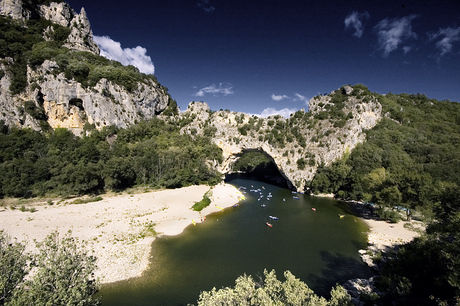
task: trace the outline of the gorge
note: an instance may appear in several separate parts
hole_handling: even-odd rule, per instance
[[[351,203],[367,205],[391,232],[397,227],[389,223],[411,218],[429,228],[412,242],[408,240],[390,252],[377,254],[385,268],[381,270],[383,296],[365,296],[379,300],[384,305],[398,302],[405,306],[421,301],[448,305],[460,299],[458,231],[460,216],[460,103],[445,100],[439,101],[420,94],[381,94],[371,91],[363,84],[345,85],[329,93],[320,94],[310,99],[307,110],[298,110],[285,117],[278,115],[266,117],[224,109],[213,110],[204,101],[194,101],[181,111],[167,89],[153,75],[140,73],[139,68],[101,57],[84,8],[78,13],[62,0],[0,0],[0,181],[0,208],[5,225],[15,214],[16,220],[11,229],[39,228],[44,231],[50,229],[38,217],[51,221],[50,212],[78,210],[75,215],[88,220],[100,233],[88,227],[93,245],[99,244],[102,236],[113,249],[124,251],[133,257],[121,256],[129,265],[139,258],[131,249],[147,235],[155,236],[155,222],[165,221],[163,214],[182,203],[187,217],[170,213],[169,218],[185,226],[205,221],[202,214],[189,209],[195,201],[205,200],[211,190],[225,179],[231,181],[232,175],[261,169],[262,176],[269,172],[283,188],[265,185],[278,193],[276,205],[262,207],[256,198],[249,199],[250,205],[233,207],[226,211],[217,203],[209,207],[229,218],[210,215],[208,221],[185,231],[198,233],[200,226],[212,228],[230,220],[221,232],[250,239],[248,233],[263,231],[262,240],[275,253],[286,238],[309,237],[313,241],[300,243],[305,253],[321,234],[331,230],[323,242],[346,233],[341,226],[348,223],[354,234],[346,235],[353,270],[358,259],[357,248],[365,244],[365,229],[337,200],[313,198],[310,194],[328,194]],[[266,227],[268,216],[261,208],[275,209],[270,214],[286,214],[279,223],[303,215],[304,219],[279,236],[278,245],[271,245],[265,234],[276,227]],[[114,193],[117,200],[109,204],[121,213],[113,218],[124,222],[127,229],[119,227],[109,217],[101,220]],[[326,254],[331,263],[325,274],[334,278],[335,255]],[[172,200],[161,200],[158,190],[178,196]],[[212,244],[204,242],[204,247],[193,251],[215,251]],[[234,231],[238,223],[245,220],[250,224],[241,231]],[[155,209],[138,202],[141,197],[149,204],[157,201]],[[107,233],[107,227],[119,230],[122,234]],[[233,251],[244,256],[245,245]],[[302,264],[303,250],[293,266]],[[195,188],[201,192],[191,197],[189,191]],[[161,219],[148,219],[148,214],[154,213]],[[91,217],[87,211],[102,208]],[[223,284],[228,285],[236,276],[232,275]],[[330,213],[321,215],[319,205]],[[289,250],[279,258],[290,258]],[[408,228],[414,229],[412,221],[407,221]],[[150,247],[142,245],[142,255]],[[195,242],[187,236],[185,244]],[[308,278],[309,271],[298,274]],[[123,291],[117,287],[114,297]],[[346,240],[341,237],[334,247]]]
[[[0,65],[0,119],[6,126],[30,128],[44,131],[57,128],[67,128],[79,137],[95,129],[111,126],[122,128],[157,116],[165,121],[187,123],[181,128],[182,133],[211,137],[214,143],[222,150],[223,158],[222,164],[213,162],[209,165],[224,174],[230,172],[233,163],[244,150],[255,150],[265,153],[275,164],[290,188],[303,191],[306,185],[315,175],[318,165],[328,165],[348,152],[365,139],[364,131],[373,128],[384,115],[377,96],[361,85],[345,86],[326,95],[320,95],[311,99],[308,112],[301,110],[287,118],[279,116],[264,118],[225,110],[213,111],[204,102],[191,102],[187,110],[181,113],[166,88],[159,84],[154,76],[142,74],[134,66],[123,67],[119,63],[99,57],[99,49],[93,41],[91,27],[83,8],[79,15],[65,2],[42,4],[18,0],[2,0],[0,8],[3,15],[18,21],[31,23],[45,19],[45,26],[40,25],[36,34],[38,41],[23,56],[6,54]],[[26,61],[26,65],[17,70],[18,63]]]

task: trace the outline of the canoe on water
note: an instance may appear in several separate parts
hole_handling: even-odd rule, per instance
[[[274,220],[278,220],[280,218],[273,216],[269,216],[270,219]]]
[[[266,225],[269,227],[273,227],[273,225],[268,222],[266,222]]]

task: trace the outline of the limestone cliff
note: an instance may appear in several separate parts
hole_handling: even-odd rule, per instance
[[[27,127],[40,130],[49,126],[53,128],[64,127],[79,135],[87,125],[98,128],[108,125],[124,127],[137,121],[150,118],[162,112],[172,101],[166,89],[158,83],[154,76],[143,75],[135,67],[123,67],[119,63],[106,60],[99,56],[100,49],[94,41],[90,24],[84,9],[78,15],[66,2],[51,2],[47,4],[37,4],[43,1],[23,0],[0,0],[0,14],[18,21],[12,27],[23,24],[25,29],[27,20],[47,19],[50,23],[38,33],[43,42],[38,42],[30,49],[23,50],[20,55],[0,56],[0,63],[0,119],[10,126]],[[65,34],[63,41],[58,40]]]
[[[300,111],[294,114],[288,119],[278,116],[266,118],[259,118],[242,113],[223,111],[211,112],[206,103],[198,102],[192,102],[182,115],[185,120],[192,122],[183,128],[183,132],[192,134],[204,134],[212,136],[215,143],[223,150],[224,162],[219,166],[219,170],[224,173],[232,172],[232,165],[245,150],[255,150],[262,151],[272,159],[293,189],[301,191],[305,190],[305,184],[313,178],[319,164],[328,165],[351,150],[358,144],[365,140],[364,131],[375,126],[382,117],[382,108],[375,97],[365,89],[355,88],[346,86],[326,96],[319,96],[310,100],[310,112]]]

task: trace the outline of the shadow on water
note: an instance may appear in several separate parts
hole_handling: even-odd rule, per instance
[[[319,275],[310,275],[314,280],[316,290],[315,292],[325,297],[330,298],[330,289],[337,284],[341,284],[351,279],[358,278],[369,278],[374,274],[372,270],[360,260],[337,253],[333,253],[326,251],[321,251],[320,255],[323,262],[324,266]]]

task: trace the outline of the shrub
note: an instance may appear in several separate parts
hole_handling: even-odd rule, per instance
[[[299,170],[304,170],[306,166],[307,162],[304,158],[301,158],[297,160],[297,166]]]
[[[315,294],[313,290],[308,287],[308,285],[297,278],[289,271],[284,272],[285,281],[283,282],[277,279],[275,270],[270,271],[264,270],[264,276],[257,282],[250,276],[244,275],[240,276],[236,279],[234,288],[225,288],[217,290],[215,287],[210,291],[205,291],[201,292],[198,302],[198,306],[215,305],[314,305],[321,306],[331,305],[342,306],[351,305],[351,297],[343,287],[338,285],[331,290],[330,295],[331,297],[329,301]]]
[[[93,275],[96,265],[96,258],[88,254],[85,249],[85,245],[70,236],[70,232],[61,239],[57,232],[53,232],[41,242],[37,242],[38,254],[33,257],[33,262],[36,267],[36,273],[29,279],[25,280],[21,279],[22,283],[14,289],[13,295],[11,301],[8,305],[85,305],[89,306],[96,305],[100,305],[99,300],[94,298],[94,294],[98,291],[98,285]]]
[[[200,211],[204,209],[205,208],[210,205],[211,201],[212,200],[208,197],[211,195],[211,191],[210,190],[204,194],[202,200],[199,200],[201,201],[195,203],[192,207],[193,210],[196,211]]]

